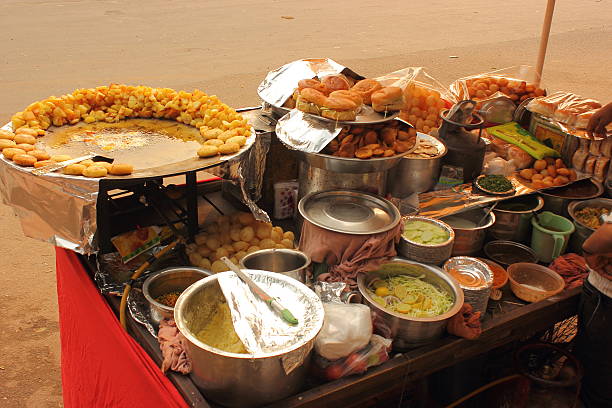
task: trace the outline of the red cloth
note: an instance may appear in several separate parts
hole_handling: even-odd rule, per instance
[[[174,386],[147,354],[121,327],[117,318],[84,269],[75,253],[62,249],[56,248],[57,287],[60,319],[62,383],[64,406],[68,408],[77,407],[184,407],[188,406]]]
[[[565,291],[575,287],[581,286],[589,274],[589,270],[583,257],[573,253],[569,253],[556,258],[549,266],[550,269],[558,273],[562,277],[566,284]]]

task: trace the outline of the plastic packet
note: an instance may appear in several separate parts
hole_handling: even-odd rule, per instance
[[[135,230],[124,233],[111,238],[111,241],[121,256],[123,262],[126,263],[161,243],[161,238],[160,233],[162,229],[156,226],[151,226],[149,227],[139,228]]]
[[[372,335],[368,344],[362,349],[352,353],[345,358],[333,361],[328,360],[318,355],[314,357],[314,367],[315,372],[318,376],[327,380],[335,380],[349,375],[362,373],[371,367],[379,365],[388,360],[392,342],[392,339],[387,339],[378,335]]]
[[[274,184],[274,219],[284,219],[291,218],[295,215],[297,207],[298,187],[298,181],[287,181],[283,182],[278,182]]]
[[[324,303],[325,317],[323,326],[315,341],[315,349],[317,354],[329,360],[336,360],[347,356],[355,351],[363,348],[369,343],[372,332],[372,320],[370,316],[370,308],[362,304]]]
[[[540,82],[540,78],[533,67],[526,65],[522,65],[504,68],[494,71],[483,73],[461,78],[452,83],[450,87],[451,92],[460,100],[471,99],[478,102],[482,102],[505,95],[515,102],[519,103],[530,97],[537,97],[546,95],[545,89]]]
[[[414,76],[407,82],[404,88],[405,107],[400,111],[400,117],[415,127],[417,131],[429,134],[432,129],[438,128],[441,124],[440,112],[451,107],[457,100],[453,94],[437,80],[425,72],[424,68],[420,67],[416,68],[412,68]]]

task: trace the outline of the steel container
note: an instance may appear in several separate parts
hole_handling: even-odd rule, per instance
[[[309,313],[316,323],[297,343],[278,352],[251,354],[232,353],[217,349],[200,341],[196,336],[206,320],[201,318],[202,306],[213,297],[224,297],[218,282],[219,276],[230,272],[216,274],[195,283],[182,293],[175,307],[175,320],[180,333],[186,338],[188,351],[193,367],[191,377],[207,398],[221,405],[231,407],[259,407],[295,394],[301,389],[307,374],[315,338],[322,328],[324,313],[322,304],[316,295],[304,285],[289,277],[269,272],[245,269],[244,272],[248,274],[261,286],[257,274],[265,279],[269,278],[291,290],[288,294],[307,301],[300,316],[296,312],[294,301],[284,296],[284,306],[291,307],[298,320],[303,321],[303,314]],[[287,375],[287,369],[290,365],[292,368]],[[269,289],[263,285],[264,291]]]
[[[165,318],[169,319],[174,317],[174,308],[161,304],[154,299],[170,292],[182,292],[195,282],[211,275],[209,271],[200,268],[192,267],[174,267],[162,270],[147,277],[143,284],[143,294],[149,303],[150,315],[154,323],[158,325],[161,320]]]
[[[439,153],[437,156],[429,158],[404,156],[400,160],[398,165],[390,169],[387,179],[387,191],[392,197],[399,198],[404,198],[409,196],[414,193],[419,193],[429,191],[436,185],[439,176],[442,158],[446,155],[447,151],[446,145],[441,141],[432,136],[420,133],[418,133],[418,139],[434,144],[438,149]]]
[[[580,200],[584,200],[596,198],[602,195],[604,190],[603,184],[593,179],[585,179],[566,187],[560,187],[555,189],[539,191],[544,200],[543,211],[549,211],[560,216],[568,217],[568,205],[573,201]],[[568,193],[569,189],[580,185],[592,186],[591,191],[587,192],[584,194],[577,194],[573,195]]]
[[[600,207],[607,208],[612,212],[612,199],[602,198],[593,199],[582,201],[574,201],[569,204],[568,209],[569,216],[571,217],[575,226],[575,231],[570,238],[569,247],[572,252],[580,253],[582,250],[582,245],[584,242],[595,230],[583,224],[575,218],[575,212],[586,207]]]
[[[501,202],[493,211],[495,215],[495,223],[490,227],[489,232],[494,239],[521,242],[527,242],[531,235],[531,219],[533,215],[533,211],[540,211],[545,203],[542,197],[535,195],[529,195],[507,200]]]
[[[297,280],[306,284],[309,269],[311,262],[310,257],[304,253],[300,251],[289,249],[264,249],[247,254],[240,262],[241,268],[248,269],[264,270],[279,273]]]
[[[321,168],[314,166],[310,161],[299,161],[299,175],[298,200],[312,193],[323,191],[340,189],[361,191],[383,196],[386,194],[387,181],[387,169],[368,172],[355,173],[353,172],[339,172]],[[361,163],[366,164],[369,160],[362,160]]]
[[[395,258],[391,261],[384,264],[376,271],[359,275],[357,281],[359,290],[364,299],[364,303],[370,307],[373,312],[386,326],[393,340],[393,348],[398,351],[402,351],[420,346],[431,342],[440,337],[444,334],[449,319],[457,313],[462,306],[464,301],[463,291],[455,280],[450,277],[440,268],[407,260],[402,258]],[[385,309],[373,300],[366,289],[368,285],[373,279],[386,277],[395,275],[424,276],[425,281],[450,294],[453,299],[453,304],[447,312],[438,316],[429,318],[409,317],[400,313],[396,313]]]
[[[511,241],[499,240],[489,242],[484,246],[484,250],[486,257],[496,262],[505,267],[507,267],[512,264],[521,262],[538,263],[538,257],[533,249],[525,245]]]
[[[450,225],[453,229],[455,233],[455,238],[452,251],[452,256],[469,255],[475,254],[482,249],[487,229],[495,223],[496,216],[492,211],[483,222],[481,226],[477,226],[466,228],[453,226],[453,222],[449,221],[450,217],[460,217],[472,223],[476,224],[484,217],[484,209],[480,208],[446,217],[441,218],[442,221]]]

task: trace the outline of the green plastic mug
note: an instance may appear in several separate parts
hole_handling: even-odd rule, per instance
[[[541,224],[534,217],[530,220],[533,227],[531,242],[531,247],[536,253],[540,261],[545,262],[550,262],[562,254],[565,250],[571,235],[575,230],[574,224],[567,218],[546,211],[541,213],[538,217]]]

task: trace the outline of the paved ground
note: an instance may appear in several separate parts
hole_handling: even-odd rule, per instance
[[[115,0],[21,0],[0,1],[0,91],[0,121],[7,122],[12,114],[36,99],[112,82],[190,89],[198,87],[218,96],[235,107],[257,105],[256,87],[266,72],[296,58],[328,56],[364,75],[375,75],[409,66],[423,66],[444,84],[458,77],[519,64],[534,64],[545,0],[495,2],[480,0],[453,2],[444,0],[371,2],[360,0],[263,1],[201,2],[178,0],[150,0],[144,3]],[[0,303],[5,325],[0,332],[0,407],[61,407],[60,355],[53,254],[49,245],[23,237],[17,220],[7,206],[0,206],[0,247],[3,261],[0,265]],[[550,90],[569,90],[605,101],[612,101],[612,0],[558,1],[543,79]]]

